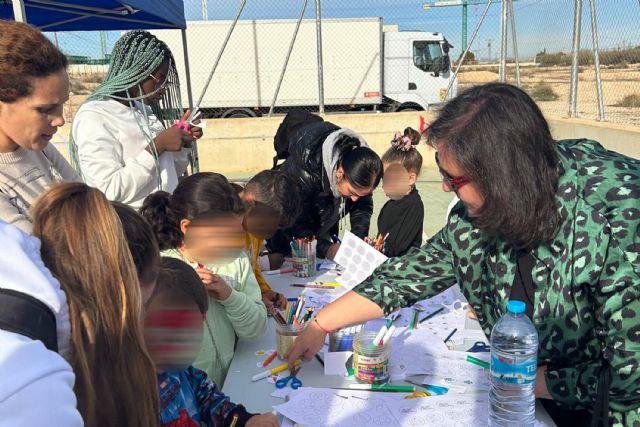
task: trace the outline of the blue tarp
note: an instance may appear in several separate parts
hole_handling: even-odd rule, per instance
[[[100,31],[139,29],[186,29],[186,22],[184,16],[184,6],[182,0],[42,0],[24,0],[26,15],[26,21],[44,31]],[[0,19],[14,20],[12,1],[0,0]]]

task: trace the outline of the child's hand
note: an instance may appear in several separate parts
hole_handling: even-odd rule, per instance
[[[245,425],[248,427],[279,427],[279,423],[276,416],[271,413],[263,413],[265,414],[256,415],[250,418]]]
[[[286,308],[287,300],[284,295],[276,292],[272,290],[262,293],[262,298],[263,302],[267,308],[268,312],[273,308],[278,308],[282,309]]]
[[[326,259],[333,261],[340,247],[340,243],[333,243],[328,249],[325,256]]]
[[[223,280],[217,275],[213,273],[209,270],[205,268],[199,268],[195,270],[203,282],[208,291],[212,296],[218,300],[223,301],[227,299],[231,294],[233,289]]]

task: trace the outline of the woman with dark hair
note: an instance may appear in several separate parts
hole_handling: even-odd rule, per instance
[[[554,141],[540,109],[523,90],[504,84],[488,84],[467,90],[447,104],[427,131],[430,144],[437,149],[436,157],[443,179],[443,191],[455,192],[461,201],[453,209],[446,226],[422,247],[411,250],[405,257],[388,260],[355,289],[321,311],[288,355],[290,362],[302,355],[310,357],[321,348],[326,332],[377,317],[434,295],[458,282],[487,336],[505,311],[509,298],[526,302],[526,312],[538,331],[540,343],[535,393],[559,424],[584,425],[590,419],[599,425],[635,425],[640,423],[640,246],[640,208],[640,161],[606,150],[594,140]]]
[[[270,248],[272,252],[290,253],[289,243],[292,238],[316,236],[318,240],[317,251],[318,256],[333,259],[340,245],[333,242],[332,236],[339,234],[339,221],[349,213],[352,233],[362,238],[368,235],[373,206],[372,192],[379,185],[383,169],[381,160],[361,136],[349,129],[339,127],[305,111],[295,110],[287,115],[275,135],[276,145],[283,144],[289,147],[286,161],[280,166],[280,170],[298,181],[300,185],[300,194],[303,201],[302,212],[292,227],[270,242]]]

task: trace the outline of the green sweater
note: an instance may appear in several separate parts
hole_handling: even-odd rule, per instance
[[[222,278],[234,289],[231,294],[226,300],[221,301],[209,296],[209,308],[206,315],[202,346],[193,366],[206,372],[221,389],[234,353],[236,337],[248,339],[257,338],[265,332],[267,316],[266,309],[262,301],[261,292],[251,267],[251,262],[243,251],[241,256],[231,263],[223,266],[205,265],[208,269]],[[180,259],[197,269],[197,264],[191,263],[176,249],[162,251],[162,255]]]
[[[606,150],[596,142],[585,140],[559,141],[560,175],[556,196],[562,221],[558,234],[551,242],[541,244],[531,252],[536,260],[532,274],[535,287],[533,322],[539,334],[538,364],[547,365],[546,382],[553,399],[569,408],[594,408],[599,375],[602,366],[610,366],[609,414],[616,425],[635,425],[640,422],[640,257],[640,161]],[[474,227],[460,202],[451,213],[447,225],[421,248],[413,249],[403,258],[392,258],[379,267],[370,278],[353,290],[380,305],[385,314],[434,295],[457,283],[476,312],[484,332],[488,335],[499,318],[504,314],[516,270],[516,256],[509,244],[499,237],[488,237]]]

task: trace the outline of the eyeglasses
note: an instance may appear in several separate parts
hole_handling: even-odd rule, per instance
[[[149,78],[150,76],[155,82],[154,90],[159,90],[165,87],[167,83],[167,79],[166,78],[162,81],[158,78],[152,74],[149,74]]]
[[[447,172],[442,168],[439,159],[438,152],[436,152],[435,157],[436,163],[440,173],[444,181],[451,190],[457,193],[459,189],[470,182],[470,180],[464,176],[453,177]]]

